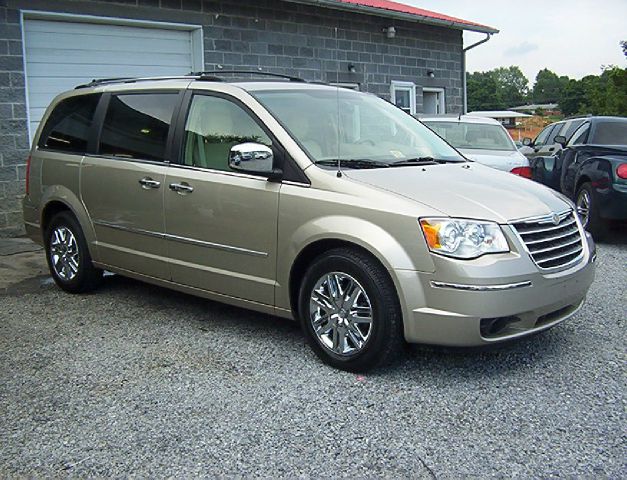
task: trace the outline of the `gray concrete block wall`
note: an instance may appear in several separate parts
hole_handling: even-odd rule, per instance
[[[21,200],[25,186],[25,165],[29,147],[27,131],[26,108],[22,51],[22,41],[19,11],[14,8],[9,8],[6,1],[0,1],[0,236],[18,235],[23,232],[21,206]]]
[[[422,87],[444,87],[447,113],[459,113],[462,107],[461,61],[462,34],[456,30],[313,6],[295,4],[277,0],[128,0],[108,1],[88,0],[79,2],[68,0],[0,0],[0,237],[22,233],[20,201],[24,191],[25,162],[28,154],[28,143],[21,31],[19,10],[23,9],[171,22],[202,24],[204,28],[205,70],[261,68],[265,71],[298,76],[313,81],[359,83],[362,89],[389,99],[391,80],[410,81],[417,85],[417,111],[422,111]],[[397,29],[396,39],[387,39],[382,29],[393,25]],[[429,71],[434,71],[434,79],[427,76]],[[349,72],[349,65],[354,66],[355,73]]]

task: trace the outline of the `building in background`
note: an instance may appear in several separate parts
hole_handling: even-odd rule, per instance
[[[47,106],[56,94],[96,78],[142,76],[180,75],[199,70],[257,69],[341,85],[373,93],[389,99],[410,113],[458,113],[463,107],[462,31],[469,30],[490,34],[498,32],[493,28],[441,14],[382,0],[229,0],[122,0],[118,2],[54,0],[0,0],[0,235],[18,234],[22,228],[20,200],[24,190],[25,166],[30,141]]]

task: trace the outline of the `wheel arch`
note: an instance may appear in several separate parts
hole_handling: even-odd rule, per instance
[[[40,221],[41,232],[43,237],[51,219],[58,213],[62,211],[69,211],[77,220],[85,237],[92,259],[97,261],[97,249],[94,245],[96,239],[94,230],[89,216],[82,203],[71,190],[63,186],[57,185],[50,188],[43,193],[41,204],[44,206],[41,208]]]

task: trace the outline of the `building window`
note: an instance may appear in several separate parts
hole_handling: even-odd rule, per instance
[[[445,93],[443,88],[437,88],[423,87],[423,111],[425,114],[436,115],[446,114],[445,99]]]
[[[392,103],[404,111],[413,115],[416,113],[416,87],[414,83],[410,82],[392,81],[391,86],[391,99]]]

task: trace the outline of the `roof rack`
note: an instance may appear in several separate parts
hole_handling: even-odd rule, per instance
[[[295,82],[306,82],[306,80],[298,77],[275,73],[251,70],[216,70],[214,71],[192,72],[188,76],[194,77],[198,77],[198,80],[211,81],[224,81],[218,76],[226,74],[240,74],[264,76],[279,78]]]
[[[225,81],[219,76],[225,74],[240,74],[264,76],[284,79],[295,82],[307,82],[303,78],[268,72],[249,70],[217,70],[215,71],[191,72],[187,75],[171,76],[149,77],[122,77],[94,79],[88,83],[76,86],[75,89],[79,89],[118,83],[133,83],[147,81],[171,80],[184,79],[195,79],[205,81]]]
[[[183,79],[191,79],[199,75],[180,75],[178,76],[171,76],[149,77],[126,77],[110,78],[94,79],[88,83],[79,85],[74,88],[79,89],[92,87],[110,84],[119,83],[133,83],[147,81],[172,80]]]

